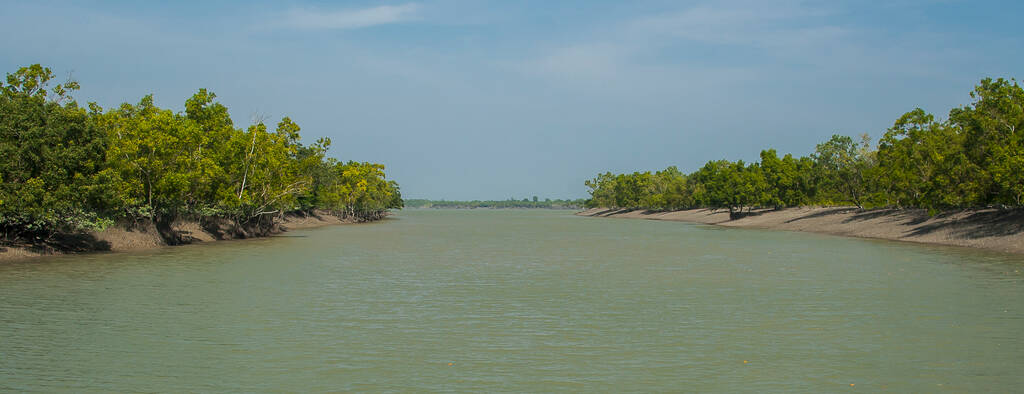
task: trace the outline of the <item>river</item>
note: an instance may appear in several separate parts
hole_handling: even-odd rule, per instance
[[[901,392],[944,391],[1013,392],[1024,388],[1024,257],[957,248],[854,239],[802,233],[725,228],[674,222],[576,217],[567,211],[523,210],[405,210],[382,222],[296,231],[272,238],[166,248],[145,252],[67,256],[0,265],[0,391],[128,391],[521,391],[833,391],[853,389]]]

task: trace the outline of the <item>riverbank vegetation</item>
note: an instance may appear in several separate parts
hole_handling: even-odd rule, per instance
[[[380,219],[388,209],[401,208],[403,204],[397,182],[386,180],[383,164],[344,162],[326,156],[332,141],[324,137],[309,145],[300,142],[299,125],[286,116],[270,127],[262,119],[242,128],[235,125],[225,106],[215,101],[216,95],[202,88],[186,101],[183,113],[157,107],[149,94],[136,103],[105,109],[93,102],[81,107],[70,95],[80,87],[74,80],[54,85],[52,70],[37,64],[19,69],[0,84],[0,192],[0,243],[42,243],[57,233],[101,229],[118,221],[168,223],[181,219],[217,219],[256,233],[272,227],[287,212],[326,212],[356,220]]]
[[[510,208],[543,209],[578,209],[583,207],[586,201],[585,199],[570,200],[556,199],[546,199],[542,200],[535,196],[531,199],[525,199],[519,200],[512,198],[503,201],[495,200],[450,201],[444,200],[411,199],[405,200],[405,206],[416,208],[443,208],[464,209],[487,208],[497,209]]]
[[[902,115],[874,146],[866,134],[857,139],[839,134],[822,143],[808,157],[780,156],[774,149],[762,150],[758,162],[720,160],[710,161],[692,173],[685,174],[673,166],[661,171],[624,174],[605,173],[585,182],[592,196],[585,205],[593,207],[675,210],[697,208],[728,209],[732,212],[756,208],[776,208],[812,205],[854,205],[861,208],[922,208],[931,211],[965,208],[1024,205],[1024,91],[1015,80],[983,79],[970,95],[974,101],[969,105],[952,109],[947,119],[939,120],[919,108]]]

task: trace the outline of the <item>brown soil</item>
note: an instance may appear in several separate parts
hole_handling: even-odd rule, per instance
[[[861,210],[853,207],[808,207],[777,210],[758,210],[748,213],[730,215],[729,211],[702,209],[662,212],[639,210],[590,209],[577,214],[583,216],[680,221],[734,227],[755,228],[810,232],[845,236],[971,247],[1014,253],[1024,253],[1024,209],[985,209],[952,211],[930,216],[925,210],[901,209]]]
[[[150,249],[172,245],[190,244],[222,240],[251,238],[268,236],[291,230],[306,229],[339,224],[356,223],[351,219],[343,219],[324,211],[311,214],[288,214],[273,226],[265,229],[239,228],[226,220],[206,219],[201,221],[181,220],[165,225],[159,225],[149,221],[119,223],[102,231],[70,234],[60,234],[44,245],[14,246],[0,246],[0,262],[19,260],[43,256],[73,253],[140,250]]]

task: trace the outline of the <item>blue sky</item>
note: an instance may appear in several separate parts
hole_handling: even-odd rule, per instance
[[[583,180],[603,171],[656,170],[673,164],[688,172],[715,158],[754,160],[763,147],[804,155],[833,133],[880,136],[900,114],[919,106],[944,118],[951,107],[970,103],[969,91],[983,77],[1024,77],[1024,25],[1018,20],[1024,8],[1021,2],[896,0],[892,1],[353,1],[339,2],[287,1],[83,1],[1,2],[0,68],[8,73],[23,65],[42,62],[61,75],[70,74],[84,86],[76,98],[111,106],[153,93],[158,105],[181,111],[184,100],[201,87],[215,91],[240,126],[259,115],[272,119],[289,116],[301,125],[306,142],[327,135],[335,142],[331,154],[341,159],[382,162],[408,198],[501,199],[511,197],[584,198]]]

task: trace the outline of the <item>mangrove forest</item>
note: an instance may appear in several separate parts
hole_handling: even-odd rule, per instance
[[[326,156],[332,141],[324,137],[308,145],[301,142],[299,125],[286,116],[270,127],[260,119],[245,127],[238,127],[213,92],[201,89],[185,101],[183,113],[157,107],[151,94],[136,102],[105,109],[93,102],[81,107],[70,95],[80,87],[73,80],[55,84],[52,70],[37,64],[10,73],[0,85],[0,192],[0,243],[39,243],[56,233],[101,229],[120,221],[170,222],[179,219],[219,218],[246,228],[267,228],[286,213],[322,211],[354,220],[380,219],[387,210],[404,206],[397,183],[386,179],[383,165],[365,162],[342,161]]]
[[[1013,79],[983,79],[971,93],[972,104],[952,109],[943,121],[919,108],[903,114],[875,145],[866,133],[859,138],[837,135],[818,145],[811,155],[800,157],[787,154],[782,157],[773,149],[762,150],[758,162],[713,160],[688,175],[673,166],[660,171],[625,174],[605,173],[585,182],[591,196],[585,205],[592,207],[673,210],[697,208],[728,209],[732,212],[756,208],[776,208],[815,205],[850,205],[862,208],[921,208],[934,212],[943,210],[984,207],[1019,207],[1024,205],[1024,89]]]

